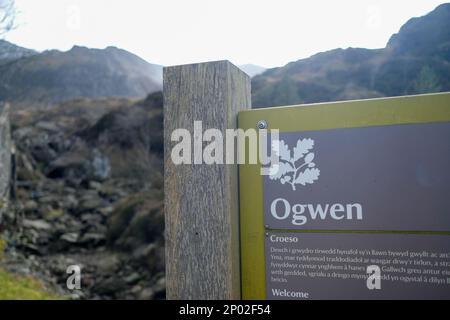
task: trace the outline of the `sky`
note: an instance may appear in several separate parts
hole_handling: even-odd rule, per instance
[[[95,48],[114,46],[133,52],[149,62],[168,66],[182,64],[227,59],[238,65],[250,63],[268,67],[282,66],[289,62],[308,57],[318,52],[347,47],[380,48],[384,47],[392,34],[397,32],[409,18],[428,14],[444,0],[327,0],[271,0],[70,0],[15,0],[18,11],[17,28],[6,35],[6,39],[18,45],[41,51],[49,49],[69,50],[74,44]]]

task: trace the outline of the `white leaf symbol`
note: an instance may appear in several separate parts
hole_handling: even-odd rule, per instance
[[[320,170],[316,168],[311,168],[313,169],[308,168],[303,172],[301,172],[295,181],[295,183],[298,183],[304,186],[304,185],[308,183],[311,184],[316,180],[317,180],[320,174]]]
[[[289,148],[283,140],[274,140],[272,143],[272,148],[276,155],[280,157],[280,159],[286,161],[290,161],[291,159],[291,152],[289,149]]]
[[[314,153],[310,153],[306,155],[305,158],[305,163],[311,163],[313,161],[314,157]]]
[[[308,138],[303,139],[299,139],[294,149],[294,155],[291,159],[291,152],[287,144],[282,140],[276,140],[272,142],[272,150],[279,158],[279,162],[270,166],[269,177],[272,180],[279,180],[281,184],[289,184],[295,192],[296,188],[296,184],[300,184],[304,186],[307,184],[311,184],[318,180],[321,171],[316,166],[316,165],[313,161],[316,155],[312,152],[308,152],[314,147],[314,140]],[[303,161],[298,161],[303,158]]]
[[[269,178],[273,180],[275,180],[279,179],[284,175],[289,172],[294,171],[293,167],[288,163],[284,162],[280,162],[279,164],[275,164],[271,165],[269,174]]]
[[[295,146],[294,149],[294,161],[297,161],[303,157],[309,150],[313,148],[314,144],[314,142],[313,140],[309,138],[307,138],[300,140],[300,138],[297,142],[296,148]]]

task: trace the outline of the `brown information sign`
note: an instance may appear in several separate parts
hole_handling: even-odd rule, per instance
[[[311,233],[296,232],[284,233],[268,232],[266,236],[265,250],[266,268],[266,299],[450,299],[450,235],[403,234],[365,234]]]
[[[279,170],[274,174],[264,177],[264,218],[266,227],[272,229],[329,230],[355,230],[450,231],[450,122],[437,123],[379,126],[281,133],[278,140],[280,159]]]

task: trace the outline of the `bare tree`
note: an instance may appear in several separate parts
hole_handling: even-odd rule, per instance
[[[14,27],[15,17],[16,13],[14,0],[0,0],[0,36],[1,36],[10,30]]]

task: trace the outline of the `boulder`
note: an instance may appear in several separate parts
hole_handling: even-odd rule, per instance
[[[74,232],[69,232],[71,233],[66,233],[62,235],[61,234],[60,240],[70,243],[76,243],[78,241],[79,235],[78,233]]]
[[[47,121],[40,121],[36,123],[35,127],[42,130],[52,132],[58,132],[61,130],[56,123]]]
[[[51,224],[50,224],[44,220],[35,220],[23,219],[22,223],[23,227],[27,228],[36,229],[34,230],[48,231],[52,229],[52,228]]]
[[[127,250],[136,248],[142,245],[151,243],[163,238],[164,222],[163,206],[162,201],[155,193],[149,192],[143,192],[129,196],[121,201],[115,208],[108,221],[108,229],[107,238],[110,245],[114,245]]]
[[[35,168],[36,166],[27,154],[17,150],[16,154],[17,168],[17,181],[25,181],[27,182],[32,181],[38,181],[43,178],[43,174]]]
[[[95,284],[94,289],[96,293],[102,295],[106,295],[115,297],[115,294],[127,288],[127,284],[124,279],[121,278],[114,275],[114,276],[109,277],[102,279],[101,279]]]

